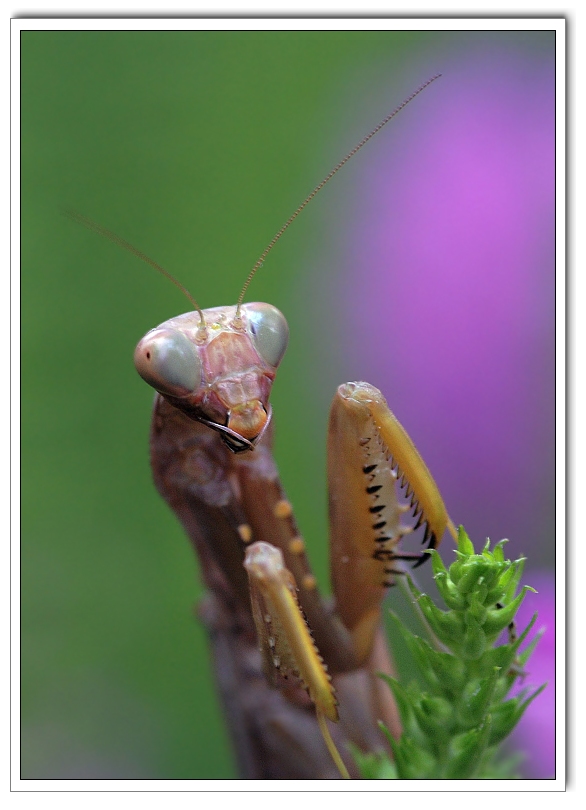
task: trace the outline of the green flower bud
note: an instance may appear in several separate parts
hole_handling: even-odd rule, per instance
[[[493,724],[489,742],[491,746],[499,743],[508,736],[519,721],[528,706],[545,688],[548,684],[544,684],[528,698],[523,701],[523,694],[496,705],[492,708]]]
[[[466,663],[457,656],[447,653],[441,653],[430,648],[428,656],[428,665],[432,667],[438,681],[438,693],[451,698],[455,695],[459,694],[468,677]]]
[[[472,776],[487,747],[491,728],[491,716],[489,714],[482,725],[454,738],[450,746],[450,753],[446,769],[445,778],[456,779],[466,779]]]
[[[494,668],[493,672],[487,678],[477,679],[472,679],[464,688],[462,692],[462,698],[459,707],[459,715],[463,724],[468,727],[480,725],[484,716],[487,712],[492,701],[499,678],[500,669]]]
[[[516,612],[529,588],[525,586],[520,594],[511,602],[500,609],[496,608],[489,610],[484,623],[484,627],[486,634],[492,640],[498,636],[513,620]]]
[[[418,603],[424,615],[438,639],[449,647],[453,644],[458,642],[462,635],[462,619],[456,612],[445,612],[436,607],[430,598],[423,593],[419,598]]]
[[[506,778],[511,772],[494,762],[494,747],[511,732],[529,703],[543,690],[507,699],[512,683],[519,677],[536,641],[526,646],[527,635],[535,620],[517,638],[510,632],[508,642],[495,647],[491,646],[505,629],[510,625],[528,587],[515,596],[523,568],[523,558],[512,563],[504,558],[504,541],[497,543],[492,552],[488,540],[480,554],[475,554],[473,544],[460,526],[455,562],[447,570],[436,551],[431,552],[434,577],[439,592],[448,608],[445,612],[407,578],[408,585],[432,636],[432,643],[413,635],[394,617],[420,673],[419,682],[413,681],[407,689],[391,678],[386,678],[393,692],[403,724],[403,735],[399,741],[389,738],[396,762],[362,758],[361,773],[371,778],[384,773],[389,778],[435,779],[440,778]],[[420,685],[422,678],[428,691],[422,692]]]
[[[447,571],[439,571],[434,577],[437,586],[441,596],[448,607],[453,610],[463,610],[466,606],[466,599],[458,590],[449,577]]]
[[[430,753],[422,749],[405,734],[398,745],[395,741],[391,742],[399,779],[426,779],[436,777],[437,766],[435,757]]]
[[[497,668],[505,673],[512,667],[516,657],[517,641],[515,645],[507,644],[500,645],[486,650],[483,656],[483,664],[487,671]]]
[[[474,622],[470,622],[466,630],[463,641],[460,647],[460,651],[463,657],[469,660],[476,660],[481,657],[486,647],[487,642],[486,635],[480,625]]]
[[[470,597],[468,607],[468,611],[478,625],[481,625],[485,622],[488,611],[483,602],[482,598],[475,594],[471,594]]]
[[[444,743],[449,742],[450,737],[456,724],[456,719],[454,714],[452,702],[440,697],[435,697],[423,694],[414,707],[419,726],[430,738],[432,742],[439,743]]]
[[[496,585],[487,592],[483,600],[484,605],[488,607],[494,606],[498,603],[502,604],[506,604],[505,592],[501,584],[501,580],[500,578]]]
[[[483,569],[479,562],[480,558],[475,556],[459,566],[457,587],[459,592],[463,594],[467,594],[474,589],[480,577],[482,577]]]
[[[498,579],[502,569],[502,564],[495,563],[479,555],[475,555],[466,562],[462,564],[459,570],[458,590],[462,593],[468,593],[473,590],[478,584],[482,583],[488,591]]]
[[[453,583],[457,585],[462,576],[462,574],[466,571],[470,561],[470,557],[465,557],[460,555],[459,559],[452,563],[448,570],[449,576]]]

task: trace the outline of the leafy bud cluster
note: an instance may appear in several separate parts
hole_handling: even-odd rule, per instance
[[[507,697],[516,679],[523,676],[523,668],[537,640],[520,653],[520,648],[536,619],[536,614],[520,636],[515,633],[514,616],[527,591],[534,590],[527,585],[515,596],[524,566],[524,558],[512,562],[505,559],[502,540],[490,551],[488,540],[481,554],[476,554],[464,529],[459,527],[457,560],[446,570],[438,552],[431,551],[435,583],[448,610],[441,610],[409,580],[409,586],[433,637],[433,645],[413,634],[395,619],[422,676],[424,691],[416,683],[405,687],[393,678],[384,676],[393,692],[401,717],[403,733],[398,742],[388,734],[394,757],[393,761],[373,755],[356,755],[363,778],[441,779],[504,778],[511,775],[494,763],[497,747],[513,729],[529,704],[545,686],[528,695],[526,690],[515,697]],[[507,642],[494,646],[504,629],[508,631]]]

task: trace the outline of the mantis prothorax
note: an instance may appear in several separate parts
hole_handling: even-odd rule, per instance
[[[390,691],[375,677],[375,671],[393,672],[381,628],[381,605],[385,590],[403,572],[402,561],[423,562],[429,553],[404,553],[399,546],[402,536],[424,523],[424,545],[436,548],[446,529],[456,536],[435,482],[405,430],[390,411],[380,391],[363,381],[340,385],[332,403],[328,435],[328,472],[333,606],[320,597],[290,505],[282,489],[271,451],[270,389],[288,343],[288,324],[277,308],[265,303],[242,303],[250,281],[286,228],[326,183],[366,142],[438,76],[434,76],[420,87],[353,148],[315,188],[272,239],[252,269],[235,305],[202,310],[187,292],[195,310],[171,319],[149,332],[137,345],[134,358],[138,372],[156,391],[151,431],[151,461],[156,487],[175,512],[195,546],[209,592],[200,612],[210,634],[217,676],[242,775],[247,778],[334,778],[356,773],[346,745],[349,741],[363,750],[383,749],[386,743],[376,723],[381,719],[397,736],[401,729]],[[166,271],[128,243],[86,218],[73,214],[75,220],[120,244],[174,280]],[[312,704],[327,747],[316,735]],[[403,525],[402,516],[412,510],[415,526]],[[404,487],[408,503],[399,502],[397,484]],[[325,719],[338,722],[331,738]]]

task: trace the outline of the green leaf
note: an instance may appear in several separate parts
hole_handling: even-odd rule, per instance
[[[381,675],[392,690],[399,712],[404,734],[416,741],[425,742],[425,737],[418,725],[412,700],[406,690],[396,679],[386,675]]]
[[[504,599],[505,603],[511,602],[519,585],[521,577],[523,573],[525,561],[526,558],[521,558],[512,564],[510,578],[503,577],[503,586],[505,590]],[[531,588],[530,590],[535,590]]]
[[[465,664],[457,657],[449,653],[445,653],[434,650],[428,642],[406,631],[404,636],[407,645],[415,661],[429,688],[437,694],[450,698],[459,693],[467,676]]]
[[[458,550],[461,554],[466,555],[474,555],[474,550],[473,545],[464,529],[464,527],[460,525],[458,528]]]
[[[498,562],[505,562],[504,547],[508,541],[508,539],[503,539],[497,542],[492,553],[494,558]],[[488,547],[488,541],[487,544]]]

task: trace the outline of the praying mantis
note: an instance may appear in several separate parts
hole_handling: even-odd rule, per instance
[[[71,217],[131,251],[170,278],[190,299],[194,310],[171,319],[146,334],[135,348],[134,363],[139,374],[156,391],[150,435],[151,463],[156,488],[180,520],[196,551],[207,591],[198,612],[208,631],[218,688],[230,729],[241,776],[248,779],[306,779],[357,776],[348,743],[364,751],[383,750],[387,744],[377,722],[381,719],[395,737],[400,734],[400,722],[390,691],[375,673],[394,673],[381,626],[381,606],[386,589],[405,573],[404,563],[422,564],[447,530],[456,533],[433,478],[405,430],[391,412],[381,392],[364,381],[341,384],[332,403],[327,440],[331,562],[333,603],[320,595],[291,506],[283,490],[271,450],[273,424],[270,391],[289,339],[286,318],[271,304],[242,302],[251,280],[282,233],[329,180],[364,144],[439,76],[433,76],[406,99],[334,167],[279,230],[251,270],[236,305],[203,310],[192,296],[161,266],[106,229],[75,213]],[[424,552],[407,552],[401,549],[402,537],[424,524]]]

